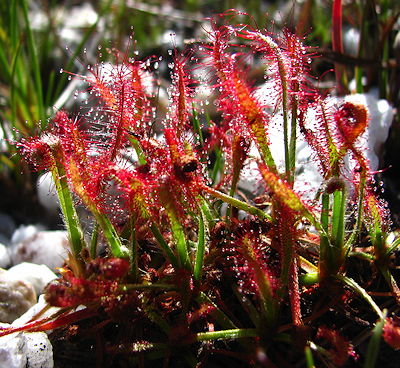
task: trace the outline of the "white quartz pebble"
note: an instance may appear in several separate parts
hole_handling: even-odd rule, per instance
[[[44,288],[50,281],[54,280],[57,276],[47,265],[41,264],[42,265],[26,262],[24,262],[12,267],[8,271],[9,277],[12,277],[16,279],[19,279],[32,284],[37,294],[38,295],[42,293]]]
[[[25,238],[21,241],[16,243],[13,241],[11,252],[12,264],[18,264],[22,262],[28,262],[47,265],[50,269],[54,269],[63,265],[65,260],[67,257],[68,243],[66,231],[38,231],[40,232],[35,232],[30,236]]]
[[[37,332],[29,333],[19,332],[0,337],[0,368],[53,368],[54,366],[53,353],[52,346],[45,332]],[[5,324],[2,324],[2,327],[9,327]]]
[[[26,347],[26,340],[23,333],[16,333],[0,337],[0,368],[25,368],[27,359],[25,351]],[[7,327],[4,323],[1,327]]]
[[[35,304],[37,296],[33,287],[30,283],[15,279],[9,276],[7,270],[0,269],[0,322],[5,322],[10,323],[19,317]]]
[[[52,346],[46,333],[44,332],[36,332],[32,333],[25,333],[26,343],[26,353],[27,361],[26,368],[53,368],[54,364],[53,355],[53,351]]]

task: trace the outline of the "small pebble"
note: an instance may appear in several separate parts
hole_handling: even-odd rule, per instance
[[[32,284],[34,288],[37,295],[40,295],[43,291],[44,287],[51,281],[57,278],[57,275],[47,266],[43,264],[39,265],[39,264],[24,262],[12,267],[8,271],[9,277],[13,277]]]
[[[5,244],[0,243],[0,268],[7,268],[11,264],[11,260],[8,248],[4,245]]]
[[[32,333],[25,333],[26,343],[26,355],[27,359],[26,368],[53,368],[54,364],[53,355],[53,351],[52,346],[46,333],[44,332],[36,332]]]
[[[33,286],[29,283],[25,282],[21,280],[17,280],[11,277],[6,270],[0,269],[0,322],[5,322],[10,323],[19,317],[24,313],[32,306],[36,304],[37,296]]]
[[[26,346],[26,340],[23,333],[16,333],[0,337],[0,368],[26,368],[26,361],[27,361],[25,352]],[[2,323],[2,327],[8,327],[8,326]]]
[[[44,229],[40,226],[32,225],[20,225],[13,233],[11,239],[11,243],[13,244],[21,242],[28,238],[29,238],[35,234]]]
[[[39,231],[28,237],[24,237],[22,241],[12,243],[11,255],[12,263],[16,265],[22,262],[29,262],[37,264],[43,264],[47,266],[52,270],[62,266],[67,257],[68,243],[66,231]]]
[[[19,332],[0,337],[0,368],[53,368],[54,366],[53,353],[52,346],[45,332],[37,332],[29,333]],[[8,324],[1,324],[1,327],[8,327]]]

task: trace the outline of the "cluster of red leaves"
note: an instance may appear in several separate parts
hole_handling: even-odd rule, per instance
[[[47,285],[45,293],[47,302],[51,305],[64,308],[67,307],[74,307],[81,305],[100,304],[105,296],[113,296],[116,298],[124,293],[120,288],[120,284],[127,274],[130,266],[128,261],[120,258],[99,258],[87,264],[87,277],[83,278],[75,277],[71,271],[67,269],[61,269],[62,277],[53,281]]]

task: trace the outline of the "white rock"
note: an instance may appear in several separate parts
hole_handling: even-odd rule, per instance
[[[27,361],[25,350],[26,350],[26,340],[23,333],[16,333],[0,337],[0,368],[25,368]]]
[[[68,10],[63,12],[58,20],[60,22],[67,28],[86,28],[92,26],[97,20],[98,16],[91,3],[82,3],[82,5],[73,6],[72,8]]]
[[[33,368],[53,368],[54,364],[53,355],[53,351],[52,346],[46,333],[42,332],[36,332],[32,333],[25,333],[26,343],[26,354],[27,360],[26,367]]]
[[[28,262],[47,265],[51,270],[62,266],[67,256],[68,242],[66,231],[39,231],[19,242],[12,245],[11,254],[11,258],[14,265],[23,262]]]
[[[0,322],[6,322],[8,323],[12,322],[26,312],[30,307],[36,303],[36,299],[37,297],[34,289],[32,285],[21,280],[17,280],[9,276],[7,270],[0,269]]]
[[[53,368],[54,366],[52,346],[47,336],[44,332],[40,332],[28,333],[20,332],[0,337],[0,368]],[[9,327],[3,324],[2,324],[2,327]]]
[[[50,172],[47,172],[38,177],[36,185],[39,203],[45,208],[47,209],[49,213],[54,214],[58,214],[59,204],[57,193],[52,175]]]
[[[43,291],[44,287],[51,281],[57,278],[57,276],[54,272],[49,269],[49,267],[43,264],[40,265],[32,263],[24,262],[12,267],[8,271],[8,276],[17,279],[19,279],[25,282],[28,282],[33,285],[34,288],[37,295],[40,295]]]
[[[20,225],[14,232],[11,238],[11,243],[13,244],[21,242],[28,238],[32,236],[43,229],[41,226],[31,225]]]
[[[6,268],[10,265],[11,261],[11,260],[8,249],[5,245],[0,243],[0,268]]]

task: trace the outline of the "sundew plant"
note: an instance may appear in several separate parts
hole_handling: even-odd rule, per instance
[[[374,175],[359,141],[370,122],[367,106],[322,95],[314,86],[316,79],[309,74],[313,55],[300,38],[286,30],[277,35],[245,24],[232,25],[222,16],[218,21],[212,21],[207,41],[183,51],[174,50],[170,60],[171,82],[166,116],[161,119],[157,117],[154,65],[158,58],[142,60],[113,50],[114,63],[88,66],[86,75],[76,76],[87,84],[91,108],[83,109],[76,118],[60,110],[39,136],[22,138],[17,144],[21,153],[36,169],[50,171],[53,177],[70,243],[69,256],[59,278],[47,286],[45,296],[48,305],[61,308],[56,314],[35,320],[22,327],[0,330],[1,335],[21,330],[37,331],[75,326],[75,330],[65,330],[67,340],[83,330],[84,339],[95,340],[97,366],[179,367],[256,366],[276,367],[297,366],[373,366],[377,360],[381,335],[395,349],[400,348],[400,327],[390,311],[379,306],[389,299],[395,304],[400,301],[400,292],[392,274],[393,259],[399,241],[391,239],[389,213],[375,186]],[[321,184],[312,194],[299,186],[297,156],[299,139],[313,151],[310,160],[320,168]],[[250,77],[254,59],[265,66],[264,96],[257,95]],[[213,120],[204,112],[197,97],[200,88],[209,91],[218,113]],[[251,166],[256,172],[253,191],[241,190],[242,171]],[[91,215],[90,229],[83,230],[78,209],[84,205]],[[279,160],[270,143],[278,138],[283,149],[283,159]],[[363,354],[357,347],[364,342]],[[353,327],[345,329],[350,320]]]

